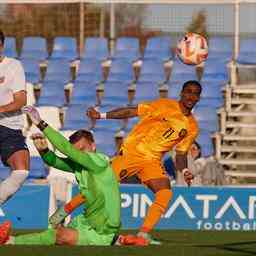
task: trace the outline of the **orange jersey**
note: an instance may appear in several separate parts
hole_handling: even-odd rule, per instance
[[[176,100],[168,99],[159,99],[151,102],[146,102],[138,105],[138,114],[140,121],[134,127],[125,140],[122,148],[123,152],[138,158],[143,158],[144,160],[161,159],[164,153],[169,151],[174,148],[178,151],[187,152],[194,141],[198,134],[198,128],[197,123],[192,114],[188,116],[184,115],[181,110],[179,104]]]

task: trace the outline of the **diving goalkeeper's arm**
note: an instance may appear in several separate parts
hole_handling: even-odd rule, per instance
[[[52,164],[54,166],[59,169],[65,170],[70,170],[70,166],[66,163],[65,159],[62,159],[58,157],[52,152],[49,150],[47,141],[43,134],[39,133],[34,133],[31,137],[36,148],[44,160],[45,157],[45,159],[48,164]],[[49,223],[54,227],[56,227],[63,222],[66,217],[82,204],[85,202],[85,198],[80,194],[74,196],[70,201],[63,206],[59,208],[51,215],[49,219]]]
[[[99,172],[105,169],[107,162],[102,160],[99,156],[89,152],[85,154],[79,150],[75,149],[63,136],[50,127],[40,117],[39,113],[35,108],[31,106],[23,107],[23,112],[28,115],[34,124],[42,131],[43,131],[50,141],[57,149],[69,158],[61,158],[57,156],[52,152],[48,148],[47,142],[42,134],[35,134],[32,138],[36,147],[46,163],[56,168],[61,169],[65,171],[73,171],[72,166],[80,165],[86,167],[87,171]],[[81,195],[79,195],[74,198],[68,203],[61,208],[56,211],[50,219],[50,223],[57,225],[62,222],[62,220],[85,201],[84,197]]]

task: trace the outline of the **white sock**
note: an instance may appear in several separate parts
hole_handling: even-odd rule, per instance
[[[0,184],[0,205],[7,201],[22,185],[25,181],[29,173],[28,170],[14,170],[10,173],[12,174]]]

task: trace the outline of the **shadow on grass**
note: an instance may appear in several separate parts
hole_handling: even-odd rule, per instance
[[[244,242],[228,243],[227,244],[219,245],[221,244],[215,245],[197,245],[193,247],[206,248],[213,248],[219,250],[223,250],[236,253],[241,253],[239,254],[240,256],[242,252],[244,256],[245,255],[256,255],[256,241],[248,241]],[[247,248],[241,248],[243,247],[249,247]],[[240,248],[237,248],[238,247]]]

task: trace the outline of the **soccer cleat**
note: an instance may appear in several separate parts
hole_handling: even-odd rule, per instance
[[[65,218],[69,215],[65,210],[64,207],[62,207],[58,209],[54,212],[54,214],[50,216],[49,221],[50,224],[54,227],[55,227],[62,223]]]
[[[138,232],[137,235],[137,237],[141,237],[145,239],[147,242],[148,240],[148,244],[151,245],[159,245],[163,244],[161,242],[157,240],[152,238],[150,234],[145,232]]]
[[[0,226],[0,245],[2,245],[6,243],[9,239],[11,230],[11,223],[10,221],[7,221],[3,222]]]
[[[128,246],[145,246],[149,245],[148,241],[142,237],[139,237],[135,235],[119,235],[119,236],[115,244],[115,245]]]

